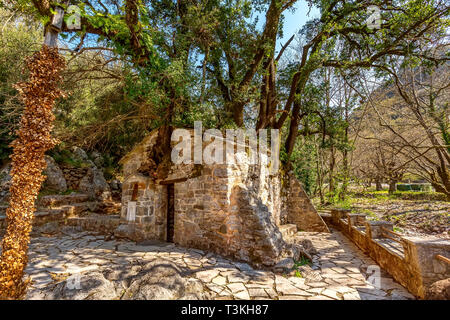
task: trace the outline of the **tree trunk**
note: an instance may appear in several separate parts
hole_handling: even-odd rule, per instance
[[[389,181],[389,194],[393,194],[396,190],[396,185],[397,181],[393,180]]]
[[[334,147],[331,147],[330,153],[329,172],[329,190],[330,194],[334,193],[335,189],[334,179],[334,175],[335,161],[336,161],[335,156],[335,151]]]
[[[382,184],[380,179],[378,177],[375,181],[376,187],[376,191],[382,191]]]
[[[342,187],[339,197],[341,201],[345,200],[346,195],[348,187],[349,179],[348,159],[348,154],[347,150],[344,150],[343,153],[343,176]]]
[[[348,155],[348,151],[346,147],[343,151],[343,184],[342,189],[339,196],[342,201],[345,200],[349,182],[349,178],[350,172],[349,173]],[[344,114],[344,119],[346,124],[345,131],[345,142],[348,143],[349,123],[349,104],[346,100]]]
[[[0,260],[0,298],[21,298],[26,291],[27,283],[22,280],[28,260],[27,254],[33,217],[35,210],[35,201],[45,177],[42,173],[46,166],[44,156],[46,151],[50,149],[56,144],[56,140],[50,136],[53,125],[54,117],[52,110],[55,101],[61,94],[57,86],[61,79],[60,74],[65,66],[65,61],[58,53],[57,48],[49,48],[45,44],[41,50],[37,52],[26,61],[30,74],[30,80],[17,86],[22,96],[25,105],[16,139],[12,142],[13,151],[12,160],[10,196],[9,207],[6,212],[7,220],[7,226],[6,233],[2,241],[2,254]]]
[[[319,148],[316,143],[316,161],[317,179],[317,183],[320,200],[320,203],[323,204],[325,203],[325,199],[323,193],[322,186],[323,182],[321,166],[321,156]]]
[[[294,149],[295,144],[298,133],[299,115],[300,108],[296,102],[293,106],[298,106],[293,108],[295,109],[294,110],[291,118],[291,122],[289,128],[289,133],[285,143],[285,147],[287,155],[288,155],[288,162],[290,159],[290,157]]]

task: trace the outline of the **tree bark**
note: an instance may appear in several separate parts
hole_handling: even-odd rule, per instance
[[[393,194],[397,189],[396,190],[396,185],[397,181],[393,180],[392,180],[390,181],[389,182],[389,194]]]
[[[381,181],[378,177],[376,180],[375,178],[376,190],[377,191],[382,191],[382,186]]]
[[[330,194],[334,193],[335,189],[334,173],[335,163],[336,162],[335,155],[335,149],[332,145],[330,152],[329,171],[329,190]]]

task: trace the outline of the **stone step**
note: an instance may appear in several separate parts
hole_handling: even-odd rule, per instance
[[[65,214],[64,210],[60,209],[53,209],[49,210],[41,211],[36,211],[34,214],[34,219],[33,224],[36,225],[40,225],[47,222],[61,220],[65,218]],[[4,215],[0,215],[0,231],[4,231],[6,227],[6,216]]]
[[[62,207],[53,208],[51,209],[56,209],[63,210],[65,214],[66,217],[76,216],[87,211],[89,211],[94,212],[98,210],[100,206],[100,202],[83,202],[79,203],[75,203],[75,204],[60,206]]]
[[[121,210],[121,202],[111,201],[103,201],[99,203],[99,206],[97,212],[105,215],[109,215],[120,214]]]
[[[71,217],[66,220],[67,225],[76,226],[80,227],[85,230],[92,231],[98,231],[104,233],[113,233],[120,224],[120,215],[104,215],[92,214],[87,216],[81,217]]]
[[[56,206],[52,206],[47,208],[41,206],[37,208],[37,212],[34,214],[49,212],[53,211],[58,212],[63,212],[64,215],[71,216],[80,214],[86,211],[91,211],[93,212],[99,209],[101,204],[98,202],[82,202],[80,203],[75,203],[67,205]],[[0,206],[0,215],[3,216],[6,214],[6,210],[7,206]]]
[[[87,211],[94,212],[99,208],[100,204],[99,202],[83,202],[69,205],[65,205],[55,208],[38,208],[34,215],[34,224],[38,225],[43,223],[65,219],[65,218],[76,217]],[[6,218],[5,213],[0,212],[0,228],[4,229],[6,226]]]
[[[41,207],[58,207],[80,203],[81,203],[89,201],[89,196],[85,194],[73,193],[75,194],[65,195],[49,195],[41,197],[38,202],[38,206]]]
[[[55,219],[59,218],[63,218],[65,217],[67,212],[65,209],[59,209],[52,209],[40,211],[36,211],[34,214],[35,219],[39,219],[45,217],[54,217]],[[6,218],[6,216],[2,214],[1,216],[0,214],[0,220],[5,220]]]
[[[295,235],[297,232],[297,226],[294,224],[287,224],[283,225],[280,225],[279,229],[283,236],[283,238],[289,237]]]

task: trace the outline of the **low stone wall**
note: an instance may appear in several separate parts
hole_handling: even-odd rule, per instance
[[[450,277],[450,264],[436,258],[437,254],[448,258],[450,255],[450,241],[438,239],[429,239],[401,236],[393,231],[393,223],[385,221],[366,221],[364,215],[358,214],[351,214],[349,210],[333,209],[325,221],[340,230],[360,248],[380,265],[384,269],[394,277],[394,279],[407,288],[411,293],[420,298],[425,298],[426,292],[432,283]]]
[[[49,222],[60,222],[65,220],[67,213],[67,211],[62,209],[57,209],[59,210],[55,210],[46,212],[35,212],[33,222],[33,226],[40,226]],[[5,231],[7,226],[7,221],[6,216],[0,215],[0,231]]]
[[[120,216],[108,216],[94,214],[84,217],[76,217],[68,219],[65,222],[66,225],[80,227],[84,230],[100,232],[106,234],[113,234],[116,229],[120,224]]]
[[[63,173],[63,175],[66,181],[68,189],[74,190],[78,190],[79,184],[82,178],[86,176],[88,169],[87,167],[81,168],[72,167],[68,166],[64,166],[60,165],[60,167]]]

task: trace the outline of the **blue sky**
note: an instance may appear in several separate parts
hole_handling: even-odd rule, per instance
[[[320,11],[315,7],[311,8],[309,15],[307,15],[309,8],[307,2],[304,0],[302,0],[297,2],[294,6],[296,9],[294,13],[288,11],[285,13],[285,17],[283,34],[283,38],[278,41],[277,46],[278,51],[285,42],[295,33],[309,20],[318,16]]]

